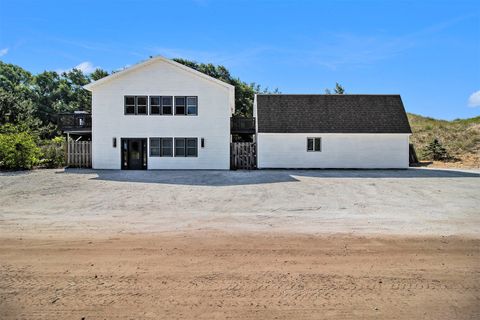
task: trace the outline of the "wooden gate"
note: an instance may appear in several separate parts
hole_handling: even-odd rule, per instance
[[[67,166],[72,167],[82,167],[87,168],[91,167],[92,163],[91,158],[91,141],[79,141],[69,140],[67,143],[66,157],[67,159]]]
[[[248,142],[232,142],[231,145],[231,169],[245,169],[250,170],[256,168],[256,143]]]

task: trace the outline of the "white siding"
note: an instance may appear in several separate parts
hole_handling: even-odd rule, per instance
[[[259,133],[257,138],[258,146],[258,168],[265,168],[408,168],[409,162],[409,134],[291,134]],[[322,137],[322,152],[307,152],[307,137]]]
[[[199,142],[198,157],[194,158],[168,157],[150,157],[148,150],[148,169],[229,169],[230,118],[234,100],[234,89],[225,87],[165,62],[156,61],[104,83],[92,89],[92,154],[93,168],[100,169],[121,169],[121,138],[180,137],[197,137]],[[180,96],[198,96],[198,116],[124,115],[124,95],[157,95]],[[200,138],[205,138],[205,148],[200,147]],[[113,137],[117,138],[117,147],[113,148],[112,141]]]

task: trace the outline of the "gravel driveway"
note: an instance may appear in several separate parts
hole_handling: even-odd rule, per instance
[[[480,236],[480,171],[454,171],[427,169],[389,170],[276,170],[254,171],[124,171],[67,169],[63,170],[37,170],[30,172],[0,173],[0,232],[4,235],[33,235],[70,234],[140,233],[203,230],[281,232],[318,234],[325,233],[428,235],[459,235]]]

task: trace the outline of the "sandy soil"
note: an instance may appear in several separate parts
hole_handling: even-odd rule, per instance
[[[186,234],[155,236],[127,236],[102,240],[0,239],[0,318],[5,319],[319,319],[323,318],[352,319],[478,319],[480,315],[480,240],[451,237],[437,238],[373,238],[337,236],[336,237],[266,235]]]
[[[404,171],[277,171],[253,172],[146,172],[41,170],[28,173],[0,173],[0,319],[362,319],[480,319],[480,174],[476,171],[467,172],[419,169]]]
[[[466,154],[459,156],[455,156],[457,159],[453,161],[434,161],[427,166],[434,168],[440,168],[463,169],[480,169],[480,152],[477,154]]]

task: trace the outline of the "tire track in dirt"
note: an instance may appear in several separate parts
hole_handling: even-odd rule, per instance
[[[448,319],[475,319],[480,313],[478,303],[480,296],[479,240],[457,239],[377,239],[338,237],[314,237],[232,236],[215,234],[201,237],[183,236],[129,237],[100,241],[0,240],[0,319],[12,319],[91,318],[95,319],[166,318],[210,319],[214,317],[252,319],[316,319],[325,317],[347,319],[368,317],[408,319],[417,318]]]

